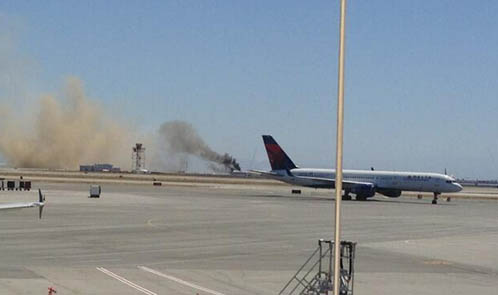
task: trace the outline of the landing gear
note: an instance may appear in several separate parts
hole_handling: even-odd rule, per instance
[[[356,201],[366,201],[367,199],[367,197],[362,195],[357,195],[356,197]]]
[[[432,201],[432,204],[437,204],[438,196],[441,194],[436,192],[434,193],[434,197]]]
[[[343,197],[342,195],[342,200],[352,200],[352,198],[350,194],[350,191],[349,190],[345,190]]]

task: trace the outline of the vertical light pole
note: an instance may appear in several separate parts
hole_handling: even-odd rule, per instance
[[[338,75],[338,92],[337,115],[337,130],[336,153],[336,158],[335,201],[335,225],[334,270],[334,295],[339,295],[340,289],[340,246],[341,241],[340,237],[341,233],[341,211],[342,189],[342,183],[343,177],[342,173],[343,147],[344,97],[344,64],[345,56],[344,52],[345,46],[345,24],[346,4],[346,0],[341,0],[340,11],[340,29],[339,52]]]

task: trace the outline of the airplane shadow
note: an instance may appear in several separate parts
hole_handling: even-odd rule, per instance
[[[247,197],[256,198],[265,198],[284,199],[302,201],[318,201],[329,202],[333,200],[335,199],[330,197],[310,196],[295,195],[297,196],[290,195],[272,194],[265,195],[267,194],[248,194]]]
[[[423,200],[419,201],[400,199],[369,199],[362,201],[358,201],[354,200],[343,200],[344,203],[367,203],[371,202],[375,203],[392,204],[406,204],[428,206],[426,205],[435,206],[451,206],[456,204],[449,203],[445,200],[439,200],[437,205],[431,203],[432,199]],[[247,197],[256,198],[264,198],[285,199],[299,201],[311,201],[328,202],[335,201],[335,197],[311,196],[295,195],[297,196],[278,194],[248,194]]]
[[[433,204],[431,203],[432,199],[423,200],[419,201],[408,200],[400,199],[370,199],[365,202],[372,202],[387,203],[404,204],[425,205],[437,206],[446,205],[444,206],[448,205],[450,206],[455,204],[450,203],[445,200],[439,200],[437,204]]]

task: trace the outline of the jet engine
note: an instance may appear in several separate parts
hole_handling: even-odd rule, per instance
[[[377,192],[388,197],[395,198],[401,197],[400,196],[402,192],[401,190],[391,189],[377,189]]]
[[[364,184],[366,185],[356,186],[351,189],[351,193],[355,194],[357,200],[366,200],[366,199],[374,196],[376,192],[375,186],[372,184],[368,184],[370,185]]]

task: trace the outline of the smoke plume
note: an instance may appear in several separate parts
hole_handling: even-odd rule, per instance
[[[100,107],[85,95],[81,81],[75,78],[68,78],[64,94],[61,99],[57,99],[53,96],[45,96],[40,99],[38,111],[33,115],[4,114],[1,120],[0,135],[0,152],[11,166],[18,167],[58,168],[75,169],[79,164],[104,162],[123,163],[123,153],[118,152],[124,147],[128,132],[122,128],[117,123],[106,117]],[[25,122],[33,122],[32,126],[25,127]]]
[[[160,170],[170,171],[179,164],[186,168],[190,154],[213,163],[209,167],[214,171],[240,170],[239,163],[228,154],[218,154],[205,143],[190,124],[178,121],[163,124],[160,129],[161,142],[157,142],[157,133],[146,133],[138,136],[130,130],[129,125],[125,125],[109,116],[98,104],[86,96],[81,81],[76,78],[69,78],[61,95],[47,95],[40,98],[37,94],[38,73],[37,63],[22,53],[17,47],[18,31],[16,23],[0,12],[0,159],[5,160],[9,166],[21,168],[48,168],[77,169],[79,164],[110,163],[129,170],[132,143],[144,142],[146,148],[153,155],[151,164]],[[166,158],[165,147],[170,154],[175,153],[177,157]],[[179,163],[172,161],[180,159]]]
[[[215,171],[220,171],[219,167],[223,167],[226,171],[241,170],[240,166],[235,158],[226,153],[224,154],[220,154],[212,150],[203,140],[191,124],[183,121],[171,121],[162,124],[159,130],[160,138],[161,142],[158,145],[164,145],[164,148],[171,153],[176,154],[184,154],[193,155],[210,162],[219,165],[217,166],[210,165],[209,167]]]

